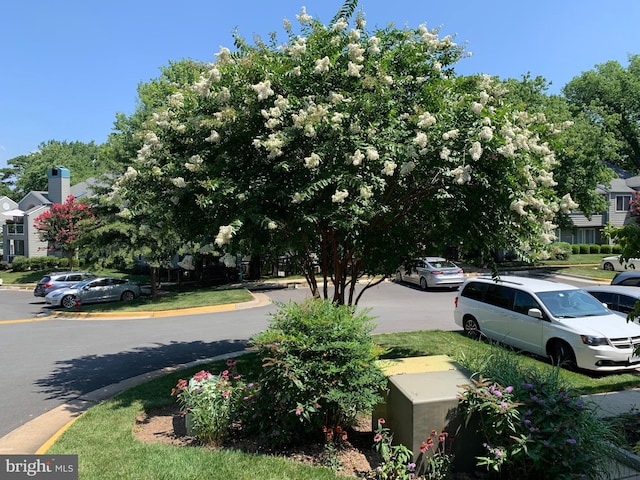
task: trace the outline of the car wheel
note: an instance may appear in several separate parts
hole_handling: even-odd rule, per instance
[[[420,285],[423,290],[427,290],[428,289],[428,285],[427,281],[425,277],[421,277],[420,280]]]
[[[396,275],[396,282],[400,283],[401,281],[402,283],[402,275],[399,270],[398,272],[397,270]]]
[[[476,319],[470,316],[468,316],[463,319],[463,326],[464,332],[466,336],[472,339],[479,340],[482,335],[479,325]]]
[[[571,370],[576,367],[576,362],[575,355],[571,347],[564,341],[557,340],[552,343],[549,348],[548,351],[552,364],[558,366]]]
[[[609,262],[605,262],[603,266],[603,270],[610,271],[614,271],[614,265]]]
[[[76,300],[76,299],[74,295],[66,295],[62,298],[61,303],[61,305],[65,308],[69,309],[74,308]]]
[[[130,301],[136,298],[134,292],[130,291],[126,291],[122,293],[121,298],[122,301]]]

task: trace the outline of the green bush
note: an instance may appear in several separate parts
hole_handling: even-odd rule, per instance
[[[580,244],[579,246],[580,250],[579,253],[582,254],[589,254],[590,252],[590,250],[589,245],[585,244]]]
[[[549,252],[552,258],[559,260],[568,260],[572,252],[572,245],[568,243],[564,242],[553,242],[549,247]]]
[[[582,478],[606,478],[614,450],[613,444],[614,432],[597,414],[596,405],[584,404],[578,392],[572,390],[568,383],[561,379],[559,367],[542,370],[535,368],[525,368],[510,355],[498,353],[497,348],[493,355],[484,357],[476,363],[483,375],[471,380],[473,384],[466,386],[460,398],[459,409],[465,421],[469,421],[481,435],[479,448],[481,452],[476,458],[479,466],[485,467],[489,478],[548,478],[559,479]]]
[[[571,244],[572,254],[576,255],[580,254],[580,245],[576,244]]]
[[[27,258],[23,256],[16,256],[13,258],[12,265],[12,270],[15,272],[24,272],[29,270],[29,266],[30,266]]]
[[[605,254],[610,254],[612,251],[612,246],[607,244],[602,244],[600,247],[600,253]]]
[[[589,253],[592,254],[600,254],[601,252],[601,246],[597,244],[593,244],[589,245]]]
[[[386,378],[375,362],[382,350],[373,342],[370,333],[374,327],[365,311],[356,312],[354,307],[336,305],[328,301],[310,299],[302,303],[279,304],[279,310],[273,314],[269,327],[252,340],[253,347],[264,362],[258,380],[259,387],[245,425],[274,446],[290,444],[309,434],[318,435],[324,428],[335,431],[353,426],[359,412],[368,411],[382,399],[380,393],[386,385]]]
[[[611,253],[614,254],[621,254],[622,252],[622,247],[619,245],[613,245]]]

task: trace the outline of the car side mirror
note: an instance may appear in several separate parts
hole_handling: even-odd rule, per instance
[[[542,311],[538,308],[530,308],[527,313],[528,315],[529,316],[540,319],[543,319],[543,315]]]

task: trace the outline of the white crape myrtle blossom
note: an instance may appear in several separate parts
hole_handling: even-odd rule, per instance
[[[380,43],[380,38],[376,37],[377,36],[373,36],[368,39],[368,45],[367,52],[371,55],[377,55],[381,53],[381,51],[379,47]]]
[[[370,199],[373,195],[373,191],[371,187],[366,185],[360,187],[360,197],[366,200]]]
[[[323,57],[323,58],[316,60],[315,64],[314,73],[319,74],[329,72],[331,65],[330,60],[328,56]]]
[[[220,142],[221,138],[219,134],[216,130],[211,130],[210,135],[206,138],[205,139],[206,142],[216,144]]]
[[[419,116],[418,119],[418,127],[422,127],[420,128],[431,126],[435,124],[436,124],[436,119],[434,115],[433,115],[429,112],[425,112]]]
[[[175,92],[169,96],[168,101],[169,106],[170,106],[174,108],[180,108],[184,106],[184,96],[182,92],[178,91],[179,92]]]
[[[218,64],[222,66],[233,62],[233,57],[232,59],[231,51],[227,48],[225,47],[221,47],[219,52],[214,55],[217,57]]]
[[[336,192],[332,195],[331,199],[333,203],[343,203],[348,196],[349,194],[347,190],[336,190]]]
[[[196,172],[199,171],[203,163],[203,158],[199,155],[193,155],[184,165],[186,169],[192,172]]]
[[[347,45],[348,51],[348,58],[352,61],[356,63],[360,63],[364,62],[364,58],[363,54],[366,50],[358,43],[351,43]]]
[[[167,127],[169,124],[169,112],[166,110],[161,110],[152,114],[152,122],[159,127]]]
[[[472,143],[471,147],[469,148],[468,152],[473,160],[475,161],[479,160],[482,155],[483,151],[483,149],[481,143],[476,141]]]
[[[134,168],[130,166],[128,166],[126,171],[121,178],[125,181],[130,180],[134,180],[136,179],[138,175],[138,171]]]
[[[301,13],[296,15],[296,19],[302,24],[305,24],[311,22],[313,18],[312,16],[307,14],[306,9],[307,8],[303,6],[301,9]]]
[[[560,203],[560,207],[563,211],[568,212],[569,212],[578,208],[579,206],[571,197],[571,195],[567,193],[562,198]]]
[[[478,136],[481,140],[490,141],[493,137],[493,130],[491,127],[487,126],[483,126],[480,131],[478,135]]]
[[[479,115],[481,114],[484,107],[482,104],[482,103],[477,102],[473,102],[471,105],[471,111],[477,115]]]
[[[354,153],[355,154],[349,155],[347,157],[347,163],[349,163],[355,166],[357,166],[361,165],[363,160],[364,160],[365,156],[358,148]]]
[[[335,32],[340,32],[348,28],[348,21],[343,17],[341,17],[333,24],[332,29]]]
[[[428,136],[423,132],[418,132],[416,136],[413,140],[413,143],[421,147],[421,148],[425,148],[427,146],[428,140]]]
[[[450,157],[452,152],[451,151],[449,148],[445,147],[443,147],[439,155],[441,159],[445,160],[449,160]]]
[[[297,37],[296,41],[288,48],[288,52],[293,58],[297,59],[301,58],[306,51],[306,38],[302,37]]]
[[[385,160],[383,170],[382,168],[381,174],[389,176],[393,176],[396,168],[397,168],[397,164],[393,161]]]
[[[442,137],[444,141],[445,140],[456,139],[459,135],[459,130],[457,129],[453,129],[443,133]]]
[[[311,169],[311,168],[315,168],[319,166],[321,162],[321,158],[318,154],[314,153],[313,153],[308,157],[304,157],[305,163],[305,167]]]
[[[270,80],[265,80],[264,82],[260,82],[250,87],[258,94],[258,100],[261,101],[266,99],[275,94],[275,93],[271,88],[271,84]]]
[[[224,225],[219,227],[219,232],[214,241],[215,244],[221,247],[226,244],[230,243],[232,238],[235,233],[235,228],[231,225]]]
[[[275,230],[278,228],[278,224],[275,221],[271,220],[267,223],[267,228],[270,230]]]
[[[462,185],[469,182],[471,179],[471,165],[463,165],[465,166],[460,166],[450,172],[449,174],[454,177],[454,182],[459,185]]]
[[[527,213],[524,208],[526,206],[526,202],[523,199],[513,200],[510,206],[510,210],[514,211],[522,216],[526,216],[528,214]]]
[[[357,64],[351,61],[349,61],[347,71],[347,75],[353,77],[360,77],[360,71],[362,70],[363,66],[364,65]]]
[[[223,264],[228,268],[232,268],[237,266],[237,260],[235,256],[229,253],[225,253],[219,260],[219,262]]]
[[[491,98],[489,94],[484,90],[480,92],[480,102],[482,105],[486,105],[490,98]]]
[[[367,147],[365,151],[366,158],[371,161],[375,161],[379,160],[379,154],[377,150],[375,148],[371,147]]]
[[[171,181],[175,187],[182,188],[186,187],[186,183],[183,177],[178,177],[171,179]]]

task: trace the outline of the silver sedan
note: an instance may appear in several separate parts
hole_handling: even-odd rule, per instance
[[[425,257],[411,261],[408,269],[401,265],[396,272],[396,280],[399,282],[410,282],[418,285],[423,289],[438,287],[458,288],[465,280],[463,269],[452,262],[442,257]]]
[[[122,278],[112,277],[100,277],[94,279],[86,280],[77,284],[70,288],[65,288],[56,290],[46,295],[45,300],[46,303],[53,306],[61,306],[65,308],[74,308],[77,299],[83,304],[108,302],[119,301],[130,301],[140,296],[141,292],[139,285]]]

